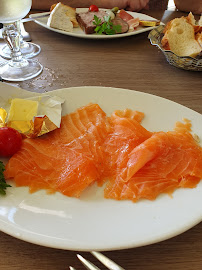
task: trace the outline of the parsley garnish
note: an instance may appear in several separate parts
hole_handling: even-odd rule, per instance
[[[0,195],[5,195],[6,193],[6,188],[8,187],[12,187],[6,183],[3,172],[5,169],[5,167],[2,161],[0,161]]]
[[[101,19],[100,19],[95,15],[94,14],[94,19],[93,24],[96,25],[95,32],[98,34],[103,34],[103,33],[108,35],[112,35],[117,33],[120,32],[121,32],[121,25],[114,25],[112,21],[111,22],[111,17],[109,16],[104,16],[104,18],[105,22],[101,24]]]

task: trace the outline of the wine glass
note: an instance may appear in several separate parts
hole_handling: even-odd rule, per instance
[[[26,16],[29,12],[32,4],[32,0],[1,0],[0,13],[0,22],[3,23],[3,32],[2,34],[9,47],[11,51],[11,60],[0,64],[0,75],[2,79],[10,81],[22,81],[30,79],[35,77],[41,73],[43,68],[41,64],[37,62],[30,59],[25,59],[22,55],[20,48],[20,35],[17,28],[17,22]]]
[[[23,57],[27,58],[31,58],[36,56],[37,55],[41,52],[41,49],[39,45],[29,42],[24,41],[21,32],[21,28],[24,27],[20,20],[16,22],[15,23],[17,28],[20,35],[20,49],[23,56]],[[8,45],[6,43],[0,50],[0,56],[3,58],[7,59],[11,59],[11,51]]]

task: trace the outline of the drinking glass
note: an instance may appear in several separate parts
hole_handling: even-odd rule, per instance
[[[39,45],[29,42],[24,41],[21,33],[21,29],[23,26],[23,25],[20,20],[16,22],[15,21],[16,27],[20,35],[20,49],[23,56],[23,57],[27,58],[31,58],[34,57],[40,53],[41,49]],[[0,56],[3,58],[7,59],[11,59],[11,51],[8,45],[6,43],[0,50]]]
[[[0,22],[3,23],[3,34],[2,32],[3,37],[7,43],[11,51],[11,60],[0,64],[0,75],[2,79],[10,81],[22,81],[30,79],[35,77],[41,73],[43,68],[41,64],[36,61],[29,59],[25,59],[22,55],[20,48],[20,44],[21,38],[17,28],[17,22],[26,16],[29,12],[31,8],[32,2],[31,0],[1,0],[0,11]]]

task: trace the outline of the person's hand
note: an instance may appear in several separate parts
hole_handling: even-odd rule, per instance
[[[127,5],[126,9],[132,11],[139,11],[143,9],[148,9],[149,1],[150,0],[128,0],[127,3]]]
[[[108,8],[119,7],[119,9],[125,9],[131,11],[139,11],[143,9],[148,9],[149,5],[149,0],[105,0],[99,1],[101,0],[96,0],[97,6],[104,8]]]
[[[191,12],[195,14],[200,14],[198,15],[202,14],[202,0],[174,0],[174,2],[176,6],[176,8],[182,11],[188,12],[192,11]]]

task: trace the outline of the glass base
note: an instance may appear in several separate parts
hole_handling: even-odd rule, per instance
[[[37,76],[42,72],[43,68],[43,66],[39,63],[35,61],[31,60],[25,60],[24,58],[23,62],[19,62],[21,63],[17,66],[17,64],[12,61],[5,62],[2,64],[0,64],[0,71],[1,77],[3,80],[10,81],[23,81],[31,79]]]
[[[36,56],[37,55],[41,52],[41,49],[39,45],[32,43],[23,41],[21,44],[20,49],[23,57],[28,59]],[[11,51],[7,45],[4,45],[0,50],[0,56],[5,59],[11,59]]]

